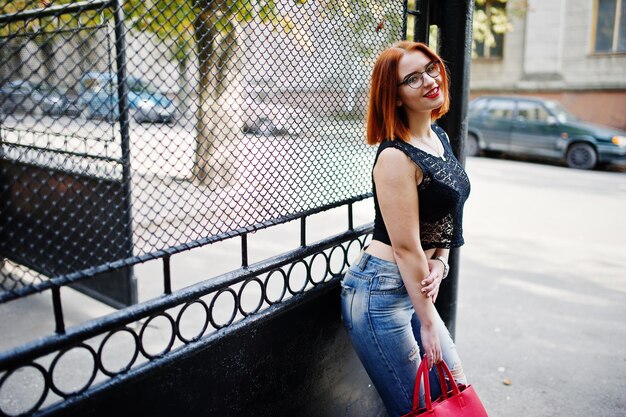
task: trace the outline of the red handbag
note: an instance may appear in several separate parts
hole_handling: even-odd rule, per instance
[[[457,385],[448,367],[443,361],[437,365],[438,375],[439,381],[442,388],[442,395],[434,401],[431,401],[429,377],[428,365],[426,356],[425,355],[418,369],[414,390],[413,407],[412,411],[402,417],[432,416],[439,417],[489,417],[477,394],[471,385]],[[426,407],[419,409],[419,399],[420,385],[423,378],[424,382]],[[447,379],[448,384],[446,384],[445,375]]]

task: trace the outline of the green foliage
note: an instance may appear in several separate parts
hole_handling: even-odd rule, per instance
[[[162,0],[125,0],[123,4],[124,14],[129,27],[155,34],[159,39],[172,41],[174,57],[183,61],[195,42],[194,22],[198,19],[206,19],[208,24],[218,32],[223,34],[231,32],[236,24],[246,24],[257,18],[266,25],[288,32],[294,29],[295,25],[291,19],[279,14],[275,0]],[[81,12],[80,21],[74,16],[64,15],[59,18],[49,18],[35,19],[25,23],[21,22],[0,28],[0,36],[19,31],[36,32],[44,27],[51,32],[61,27],[71,27],[96,25],[111,17],[111,10],[102,13],[96,12]],[[5,14],[71,3],[76,0],[0,0],[0,13]],[[306,5],[307,0],[293,0],[295,5]]]
[[[209,19],[207,23],[217,31],[224,34],[233,30],[235,25],[249,23],[256,19],[276,30],[293,31],[297,24],[287,16],[281,15],[274,0],[124,0],[124,12],[129,26],[138,30],[153,32],[159,39],[171,41],[173,56],[183,62],[196,43],[194,23],[196,19]],[[348,19],[351,31],[359,36],[383,29],[385,25],[398,27],[402,18],[397,12],[386,7],[386,3],[378,0],[316,0],[321,18],[332,20],[333,16],[342,16]],[[522,16],[528,8],[527,0],[476,0],[473,23],[473,39],[484,43],[487,49],[495,44],[495,34],[502,34],[512,31],[511,16]],[[36,19],[0,27],[0,37],[18,31],[34,32],[43,29],[51,32],[56,26],[71,27],[96,25],[111,17],[111,10],[103,12],[86,12],[81,14],[80,21],[74,16],[64,15],[59,18]],[[5,14],[74,2],[74,0],[0,0],[0,13]],[[380,30],[380,36],[389,36],[388,43],[394,42],[394,34],[387,30]],[[371,52],[365,43],[357,46],[360,54],[367,55]],[[294,5],[303,5],[315,0],[293,0]],[[408,0],[408,8],[415,8],[415,0]]]
[[[355,46],[356,51],[362,56],[370,56],[376,52],[371,39],[384,37],[383,44],[389,45],[398,40],[398,33],[388,29],[402,27],[403,17],[392,3],[378,0],[318,0],[320,18],[332,22],[336,16],[341,16],[342,24],[347,24],[355,39],[361,40]]]
[[[528,8],[527,0],[475,0],[475,8],[473,16],[473,41],[484,42],[485,48],[489,48],[495,45],[496,42],[495,35],[508,33],[514,30],[510,16],[522,17]]]
[[[23,21],[6,25],[0,26],[0,36],[6,36],[10,33],[31,33],[41,31],[53,31],[57,26],[70,27],[75,27],[80,23],[69,16],[62,16],[59,18],[51,18],[31,19],[27,21]],[[72,0],[59,0],[55,1],[49,0],[0,0],[0,14],[13,14],[25,11],[44,8],[53,5],[60,5],[72,3]]]

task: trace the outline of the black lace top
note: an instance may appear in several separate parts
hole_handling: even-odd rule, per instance
[[[462,231],[462,219],[463,207],[470,191],[470,185],[469,180],[463,168],[454,156],[446,134],[438,125],[431,125],[443,145],[445,160],[430,154],[399,139],[392,141],[384,141],[379,146],[374,164],[383,150],[389,147],[394,147],[405,153],[423,171],[423,180],[418,186],[420,233],[420,238],[423,249],[460,247],[464,242]],[[372,177],[375,212],[373,239],[387,244],[391,244],[378,202],[375,183]]]

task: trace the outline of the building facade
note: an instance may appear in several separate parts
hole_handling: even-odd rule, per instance
[[[557,100],[573,113],[582,119],[626,130],[626,0],[528,0],[525,13],[518,13],[513,9],[517,3],[510,1],[506,4],[512,22],[513,30],[500,37],[496,46],[491,48],[477,47],[478,56],[473,59],[470,85],[472,98],[488,94],[493,95],[505,94],[528,95]]]

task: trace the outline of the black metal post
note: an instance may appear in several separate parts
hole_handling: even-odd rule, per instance
[[[416,0],[415,9],[408,9],[408,3],[406,0],[403,5],[404,9],[404,16],[402,30],[402,39],[406,41],[407,37],[408,17],[413,16],[414,18],[412,32],[413,30],[413,40],[417,42],[429,43],[430,23],[430,0]]]
[[[248,267],[248,250],[247,239],[247,235],[248,234],[244,233],[241,236],[241,245],[242,263],[242,267],[244,268]]]
[[[450,88],[450,112],[437,123],[449,134],[454,153],[461,163],[465,165],[465,154],[464,147],[467,134],[467,113],[471,58],[473,0],[446,0],[436,3],[439,7],[437,17],[439,29],[439,51],[448,68],[451,79]],[[449,257],[450,273],[441,288],[437,303],[437,308],[451,333],[454,338],[455,333],[460,253],[459,249],[452,249]]]
[[[303,247],[306,246],[306,216],[302,216],[301,221],[301,241],[300,245]]]
[[[417,42],[421,42],[429,44],[430,24],[430,0],[416,0],[417,4],[416,5],[415,17],[413,30],[414,36],[414,40]]]
[[[119,117],[122,157],[121,155],[122,167],[122,189],[124,210],[123,211],[123,222],[127,235],[124,240],[125,250],[125,254],[128,258],[133,256],[132,230],[132,218],[131,211],[132,207],[131,196],[131,170],[130,147],[129,120],[128,89],[126,81],[125,31],[124,23],[123,0],[113,0],[112,5],[114,13],[116,57],[119,105]],[[132,268],[128,268],[129,284],[131,288],[131,303],[137,303],[137,297],[136,280],[133,273]]]
[[[52,293],[53,308],[55,320],[55,330],[57,334],[65,334],[65,328],[63,310],[61,300],[60,291],[60,287],[54,286],[51,291]]]
[[[170,261],[171,257],[169,254],[163,257],[163,267],[164,289],[164,294],[171,294],[171,265]]]
[[[404,0],[403,3],[403,12],[402,10],[403,17],[401,31],[401,39],[406,41],[407,37],[407,28],[409,12],[408,7],[408,0]]]
[[[349,203],[348,206],[348,230],[351,231],[354,229],[353,217],[353,203]]]
[[[4,154],[3,138],[4,134],[3,132],[4,118],[4,112],[0,111],[0,158],[3,158]]]

